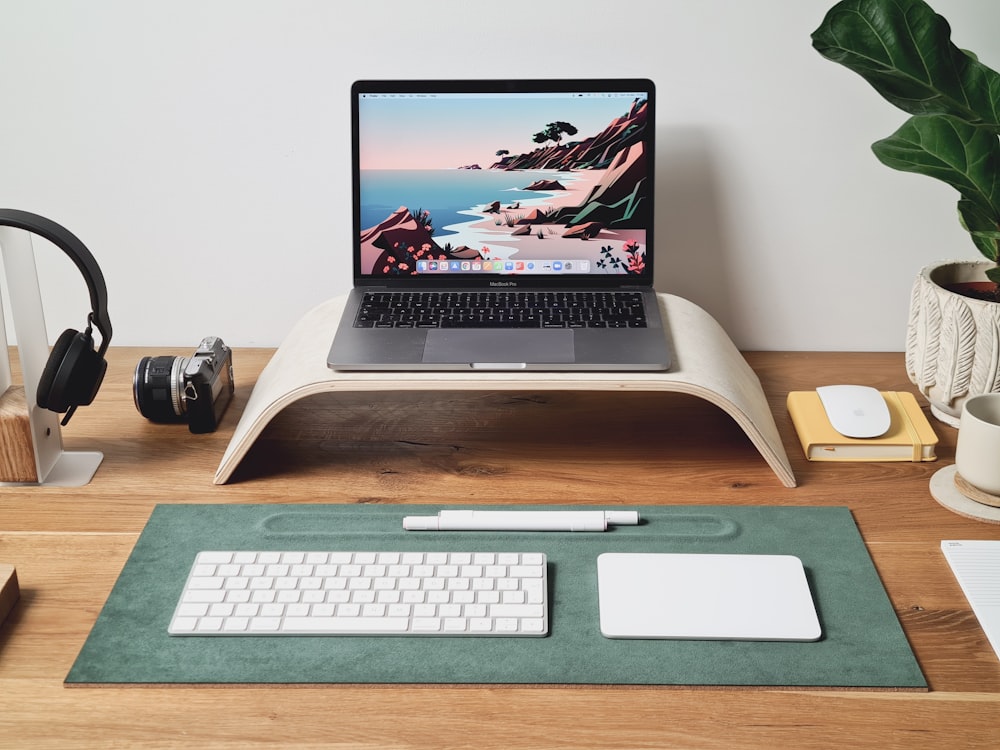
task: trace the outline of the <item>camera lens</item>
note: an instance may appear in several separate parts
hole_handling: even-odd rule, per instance
[[[188,359],[183,357],[167,356],[145,356],[138,362],[133,381],[133,390],[134,402],[140,414],[154,422],[177,422],[184,421],[186,408],[183,396],[183,375]]]

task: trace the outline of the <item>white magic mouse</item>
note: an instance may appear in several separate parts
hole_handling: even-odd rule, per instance
[[[879,437],[889,430],[891,419],[890,412],[883,396],[876,388],[857,385],[831,385],[818,387],[816,390],[831,424],[837,432],[847,437],[864,439]]]

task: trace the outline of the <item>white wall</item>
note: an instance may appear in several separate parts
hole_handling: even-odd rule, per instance
[[[237,346],[276,346],[304,311],[349,287],[349,85],[356,78],[647,76],[658,82],[658,287],[690,298],[711,312],[744,350],[902,350],[910,284],[921,266],[939,258],[978,256],[955,219],[956,194],[944,184],[883,168],[869,152],[869,143],[892,132],[905,118],[852,73],[819,57],[808,37],[834,0],[573,0],[569,2],[443,0],[338,2],[330,0],[79,0],[0,0],[0,206],[36,211],[68,227],[90,247],[105,270],[117,345],[193,347],[203,335],[214,334]],[[89,305],[83,281],[64,254],[36,240],[50,340],[66,327],[81,328]],[[1000,68],[1000,4],[994,0],[933,0],[932,5],[952,22],[956,43]]]

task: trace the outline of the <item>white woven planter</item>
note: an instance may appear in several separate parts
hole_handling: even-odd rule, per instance
[[[1000,303],[977,300],[947,290],[941,285],[973,281],[986,281],[985,270],[992,265],[986,262],[946,261],[925,267],[917,277],[912,290],[906,344],[906,368],[908,376],[930,403],[933,415],[950,426],[958,427],[962,405],[967,398],[981,393],[1000,391]]]

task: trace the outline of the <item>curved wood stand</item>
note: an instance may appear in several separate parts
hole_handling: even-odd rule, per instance
[[[680,297],[663,294],[659,297],[667,332],[673,344],[674,362],[670,372],[534,372],[514,373],[414,372],[344,372],[331,370],[326,363],[329,347],[343,311],[346,297],[338,297],[316,306],[298,322],[261,373],[214,477],[215,484],[225,484],[266,425],[286,406],[305,397],[323,392],[386,390],[402,391],[435,390],[511,391],[574,390],[669,391],[699,396],[727,412],[743,429],[785,487],[795,487],[795,478],[758,378],[717,322],[699,307]]]

